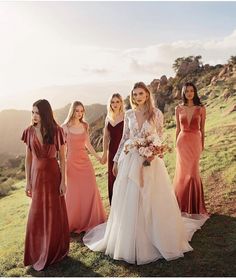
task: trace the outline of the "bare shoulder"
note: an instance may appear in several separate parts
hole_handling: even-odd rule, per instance
[[[179,104],[175,106],[175,111],[178,111],[184,108],[184,105],[183,104]]]
[[[67,124],[63,124],[61,127],[65,133],[66,132],[68,131],[68,127]]]

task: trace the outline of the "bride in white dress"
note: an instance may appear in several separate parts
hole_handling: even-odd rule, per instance
[[[163,160],[157,156],[150,158],[151,162],[150,166],[143,167],[143,185],[140,181],[140,173],[144,159],[139,155],[137,149],[127,154],[123,151],[125,145],[131,142],[135,138],[140,138],[143,133],[157,134],[161,138],[162,136],[163,116],[160,110],[154,107],[152,97],[147,87],[143,82],[136,83],[131,93],[130,99],[133,109],[127,111],[125,115],[125,121],[123,135],[120,145],[114,159],[114,172],[116,173],[118,164],[118,171],[114,186],[113,198],[110,213],[107,222],[99,225],[86,233],[83,239],[85,245],[94,251],[103,251],[112,258],[118,260],[124,260],[129,263],[146,264],[155,261],[160,258],[171,260],[183,257],[184,253],[193,250],[189,243],[193,234],[207,219],[196,220],[188,218],[182,217],[176,199],[166,167]]]

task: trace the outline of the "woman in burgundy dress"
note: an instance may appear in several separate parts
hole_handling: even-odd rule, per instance
[[[64,197],[65,189],[65,175],[64,136],[62,128],[59,127],[54,119],[51,107],[48,101],[43,99],[38,101],[33,104],[32,115],[32,122],[34,123],[23,132],[22,139],[26,144],[26,159],[25,163],[26,173],[26,195],[32,198],[31,206],[29,211],[25,243],[24,266],[32,265],[34,269],[38,271],[43,269],[47,266],[56,262],[62,259],[68,254],[69,248],[69,231],[67,215]],[[57,152],[59,153],[60,168],[57,161]]]
[[[105,120],[105,125],[103,137],[103,155],[101,161],[103,164],[107,162],[107,152],[108,154],[108,189],[109,201],[111,205],[113,190],[113,186],[115,179],[115,177],[112,172],[113,166],[113,159],[117,151],[123,133],[124,119],[124,115],[123,100],[120,94],[116,93],[111,96],[111,97],[108,103],[107,110],[107,116]]]
[[[198,215],[208,216],[204,201],[204,196],[203,187],[199,171],[199,162],[201,153],[204,148],[204,132],[206,113],[205,107],[201,103],[197,93],[197,89],[193,83],[188,82],[184,86],[182,92],[183,104],[177,106],[175,111],[176,117],[176,147],[177,153],[176,168],[174,180],[175,193],[182,213],[191,217]]]

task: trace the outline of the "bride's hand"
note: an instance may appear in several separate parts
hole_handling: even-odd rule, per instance
[[[154,156],[150,156],[149,158],[148,156],[146,160],[150,162],[156,157]]]
[[[112,172],[115,177],[117,176],[118,170],[118,166],[117,162],[114,162]]]

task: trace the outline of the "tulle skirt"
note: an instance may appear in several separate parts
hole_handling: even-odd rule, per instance
[[[184,253],[193,250],[189,243],[195,231],[201,227],[208,217],[198,220],[182,217],[178,205],[164,161],[156,156],[149,166],[143,167],[142,173],[144,183],[142,188],[140,183],[143,158],[138,155],[137,151],[126,154],[123,151],[119,160],[119,168],[118,175],[114,184],[112,204],[110,214],[107,223],[100,224],[85,234],[83,240],[85,245],[94,251],[103,251],[112,258],[118,260],[124,260],[129,263],[141,265],[155,261],[160,258],[171,260],[184,256]]]

